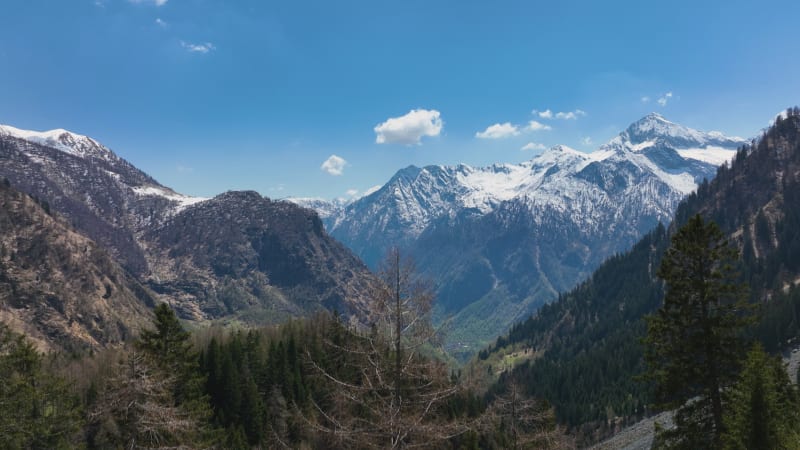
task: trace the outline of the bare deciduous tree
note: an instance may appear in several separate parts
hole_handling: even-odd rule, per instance
[[[410,260],[402,258],[397,249],[391,251],[379,273],[379,283],[374,287],[367,330],[347,330],[349,337],[345,343],[327,342],[332,351],[340,353],[342,362],[348,365],[350,377],[336,375],[312,361],[321,374],[335,386],[328,409],[316,405],[322,419],[315,425],[321,430],[332,434],[349,448],[405,448],[429,446],[434,442],[449,438],[468,430],[466,424],[448,419],[441,409],[449,398],[460,388],[449,379],[447,366],[421,353],[425,350],[434,348],[437,343],[437,331],[431,324],[431,311],[434,295],[433,285],[417,274]]]
[[[90,420],[99,429],[94,438],[100,446],[121,446],[127,449],[187,449],[191,448],[198,425],[189,415],[175,406],[171,390],[174,379],[169,375],[154,369],[141,352],[129,351],[124,355],[106,388],[102,393],[95,408],[90,414]]]
[[[507,442],[506,447],[512,449],[566,449],[575,447],[566,438],[562,430],[556,425],[553,410],[542,401],[531,398],[517,381],[512,381],[507,384],[506,390],[502,395],[497,395],[487,409],[483,417],[485,430],[489,433],[500,433]]]

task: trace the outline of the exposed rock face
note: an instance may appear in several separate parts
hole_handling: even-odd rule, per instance
[[[16,330],[28,334],[42,349],[66,349],[95,348],[123,341],[138,333],[139,329],[149,321],[150,309],[155,303],[153,296],[133,277],[118,265],[104,249],[74,230],[61,218],[48,214],[45,209],[29,196],[5,185],[0,185],[0,295],[0,319]]]

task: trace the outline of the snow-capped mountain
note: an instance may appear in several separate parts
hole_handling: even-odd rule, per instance
[[[346,199],[342,199],[326,200],[321,198],[301,197],[292,197],[285,199],[298,205],[315,211],[322,220],[333,217],[337,217],[342,214],[344,209],[351,201]]]
[[[328,214],[324,221],[333,236],[346,244],[373,268],[391,246],[398,246],[414,254],[420,268],[439,282],[439,304],[443,313],[455,316],[453,333],[460,342],[482,343],[503,332],[508,325],[587,276],[603,259],[627,248],[660,221],[668,223],[679,201],[705,178],[713,178],[718,165],[733,158],[744,139],[727,137],[717,132],[705,133],[673,123],[659,115],[651,113],[590,154],[562,146],[554,147],[521,164],[496,164],[488,167],[448,166],[408,167],[397,172],[380,190],[343,207],[338,214]],[[474,332],[458,329],[461,323],[484,331],[476,341]]]
[[[65,217],[77,230],[99,244],[140,282],[153,290],[157,298],[171,303],[183,317],[201,320],[234,316],[242,320],[277,321],[303,314],[320,307],[336,308],[344,314],[356,312],[371,276],[364,266],[351,252],[328,236],[316,214],[288,202],[272,201],[252,192],[229,192],[210,199],[183,195],[161,184],[92,138],[60,129],[40,132],[0,125],[0,178],[7,178],[12,186],[46,203],[50,209]]]
[[[60,129],[42,132],[25,130],[4,125],[0,127],[0,174],[8,178],[19,189],[46,200],[57,211],[61,212],[94,240],[106,248],[129,270],[137,274],[146,273],[147,266],[141,246],[136,243],[136,235],[147,227],[159,225],[187,206],[206,199],[181,195],[164,186],[92,138]]]
[[[59,158],[49,158],[52,148],[68,155],[96,164],[100,163],[108,176],[112,178],[121,186],[141,197],[159,197],[167,200],[169,204],[168,212],[173,213],[185,207],[208,199],[179,194],[168,188],[161,185],[107,148],[92,138],[62,129],[57,129],[46,131],[38,131],[24,130],[6,125],[0,125],[0,137],[14,138],[38,145],[28,147],[24,152],[33,162],[44,165],[54,162],[61,162]],[[63,170],[63,166],[59,167],[51,164],[48,168],[51,172]],[[42,149],[46,149],[43,154]]]
[[[629,199],[647,194],[653,201],[643,202],[642,208],[658,220],[668,220],[678,198],[691,192],[702,179],[713,177],[716,167],[734,156],[736,148],[744,143],[744,139],[727,137],[717,132],[705,133],[670,122],[654,112],[636,122],[618,136],[592,153],[584,153],[562,145],[556,146],[522,164],[500,164],[479,168],[464,165],[446,166],[408,167],[399,171],[378,191],[348,204],[320,201],[299,203],[317,210],[331,232],[356,250],[372,266],[375,261],[369,248],[360,245],[361,241],[373,242],[381,236],[390,236],[386,245],[400,244],[418,237],[434,220],[459,215],[482,216],[493,211],[504,202],[522,199],[533,212],[551,209],[576,212],[575,221],[589,227],[609,225],[597,222],[608,208],[614,209],[630,203]],[[380,248],[376,255],[380,256],[386,248]]]

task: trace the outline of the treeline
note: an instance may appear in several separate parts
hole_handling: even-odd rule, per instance
[[[218,329],[200,331],[192,335],[184,331],[173,312],[163,304],[157,308],[154,329],[145,332],[140,339],[123,348],[75,358],[40,353],[22,336],[0,327],[0,424],[0,448],[15,449],[213,448],[228,449],[276,448],[404,448],[411,445],[427,448],[510,448],[516,441],[519,448],[571,448],[548,405],[528,397],[515,385],[512,390],[489,394],[469,384],[467,378],[432,361],[420,360],[440,369],[429,373],[426,382],[438,386],[427,394],[441,395],[429,405],[431,413],[419,417],[417,410],[398,410],[399,414],[422,419],[409,434],[393,442],[389,417],[375,417],[381,399],[391,398],[377,386],[365,385],[364,362],[353,357],[352,349],[362,348],[365,336],[344,325],[337,317],[325,314],[271,328],[233,331]],[[419,404],[411,379],[402,388],[406,404]],[[345,391],[366,397],[347,402],[340,394]],[[378,418],[387,423],[360,427]]]

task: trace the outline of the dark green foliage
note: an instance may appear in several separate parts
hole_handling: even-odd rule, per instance
[[[174,311],[167,304],[162,303],[155,307],[154,330],[144,329],[136,345],[152,362],[156,368],[171,378],[172,382],[170,388],[174,403],[198,425],[197,435],[210,442],[215,440],[214,432],[208,426],[211,416],[211,410],[208,397],[205,391],[205,378],[199,368],[199,355],[189,340],[190,334],[184,330]]]
[[[727,432],[723,437],[724,448],[737,450],[776,449],[800,449],[800,405],[796,386],[792,385],[781,359],[767,355],[760,345],[754,345],[747,355],[742,372],[733,388],[727,393],[728,407],[724,417]]]
[[[90,387],[94,392],[96,384],[102,385],[98,393],[87,397],[92,399],[90,413],[91,426],[86,434],[91,448],[158,448],[182,445],[201,448],[214,445],[218,441],[219,435],[209,424],[211,412],[205,392],[205,381],[199,369],[198,356],[189,341],[190,334],[184,330],[174,313],[165,303],[155,307],[154,330],[144,330],[132,349],[124,349],[120,356],[111,361],[114,365],[110,372],[99,374]]]
[[[104,382],[104,386],[89,415],[91,425],[88,435],[90,447],[103,449],[110,448],[128,448],[151,449],[175,447],[182,445],[193,447],[201,445],[201,424],[192,419],[191,415],[180,407],[176,406],[172,392],[175,377],[163,372],[156,367],[152,360],[143,353],[135,351],[127,351],[122,354],[109,376]]]
[[[723,429],[723,390],[731,385],[736,375],[743,347],[741,334],[749,320],[749,308],[745,301],[747,289],[738,282],[739,275],[734,268],[738,254],[715,223],[706,221],[697,214],[673,236],[671,246],[662,260],[657,275],[666,282],[667,287],[663,305],[655,314],[647,317],[648,328],[645,357],[648,364],[647,377],[655,382],[655,397],[665,408],[678,408],[676,419],[677,427],[668,434],[674,436],[675,446],[667,438],[667,446],[678,448],[718,447]]]
[[[0,449],[66,449],[82,447],[79,434],[83,425],[79,398],[70,389],[65,380],[54,374],[52,368],[48,367],[44,358],[25,338],[10,331],[4,324],[0,324],[0,397]]]
[[[200,369],[206,376],[205,388],[208,393],[213,411],[213,420],[216,425],[228,430],[228,441],[240,439],[234,435],[239,433],[251,445],[264,445],[285,441],[302,442],[306,433],[299,411],[306,410],[309,404],[309,393],[317,393],[326,387],[311,377],[299,345],[311,349],[320,348],[319,340],[330,326],[329,319],[319,315],[313,328],[310,323],[290,323],[276,330],[264,330],[233,333],[221,341],[213,337],[202,354]]]

